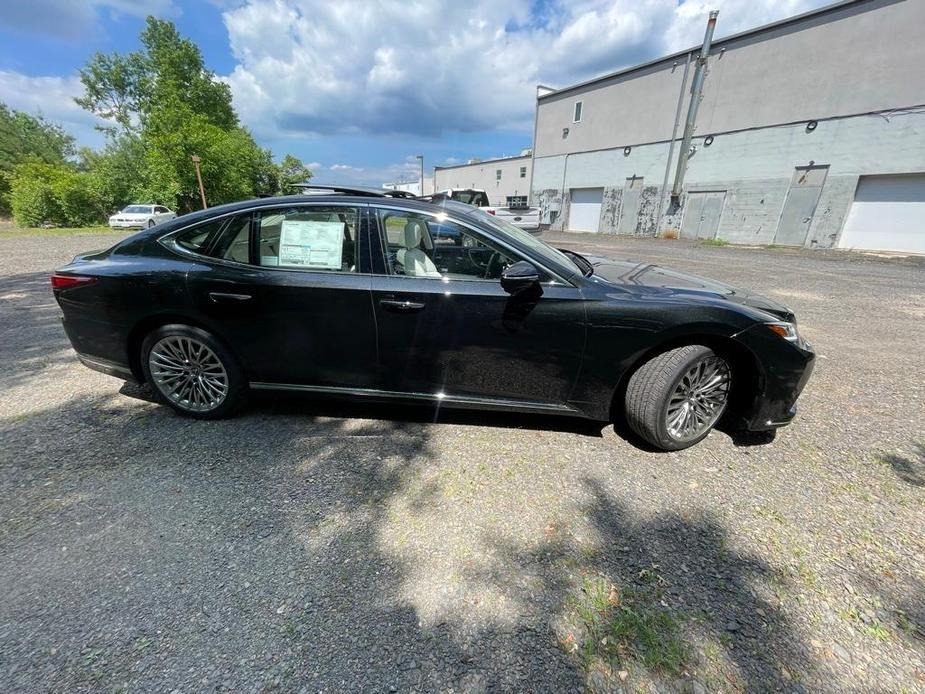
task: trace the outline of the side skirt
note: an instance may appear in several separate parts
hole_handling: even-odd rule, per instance
[[[440,393],[413,393],[372,389],[258,382],[250,382],[250,388],[256,390],[264,390],[291,391],[385,400],[407,400],[433,403],[442,406],[463,408],[505,410],[584,417],[581,411],[567,405],[552,403],[540,403],[505,399],[447,395]]]

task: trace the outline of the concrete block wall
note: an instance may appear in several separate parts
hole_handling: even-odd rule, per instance
[[[632,146],[628,154],[621,148],[535,158],[533,195],[541,210],[541,223],[559,231],[568,227],[568,194],[572,188],[604,187],[600,233],[617,233],[627,179],[643,179],[637,222],[632,227],[635,234],[653,236],[667,229],[681,229],[687,192],[715,190],[727,191],[716,237],[735,243],[773,244],[795,168],[812,164],[829,167],[806,241],[807,247],[835,247],[861,175],[925,172],[925,113],[918,111],[863,115],[821,122],[811,131],[802,123],[714,135],[713,143],[706,147],[703,134],[695,137],[679,208],[671,212],[666,198],[661,226],[657,227],[657,209],[667,162],[668,142]],[[670,168],[669,182],[673,179],[678,146]]]

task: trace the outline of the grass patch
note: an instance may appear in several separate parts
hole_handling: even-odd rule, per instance
[[[63,227],[45,228],[29,228],[11,227],[7,229],[0,229],[0,238],[23,237],[51,237],[74,236],[97,235],[103,234],[122,235],[130,233],[134,233],[135,230],[113,229],[107,226],[96,226],[92,227],[70,228]]]
[[[628,670],[634,664],[643,665],[649,672],[677,677],[682,673],[689,657],[687,648],[681,637],[681,620],[675,613],[661,605],[658,587],[634,588],[617,586],[600,575],[584,579],[579,595],[570,599],[570,610],[584,636],[573,644],[572,650],[580,655],[583,666],[589,671],[599,663],[611,670]]]
[[[722,247],[731,245],[729,241],[719,238],[713,239],[706,239],[702,240],[701,245],[708,246]]]

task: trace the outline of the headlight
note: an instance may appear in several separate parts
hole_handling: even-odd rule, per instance
[[[764,324],[773,332],[784,339],[794,343],[799,344],[801,340],[795,323],[787,322],[773,322]]]

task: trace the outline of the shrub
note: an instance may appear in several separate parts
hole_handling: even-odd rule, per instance
[[[10,196],[12,210],[17,223],[23,226],[38,226],[46,222],[64,226],[83,226],[102,220],[103,212],[99,197],[95,192],[88,174],[76,171],[69,166],[31,162],[17,166],[12,177]]]
[[[28,176],[15,176],[12,182],[10,197],[12,211],[17,224],[24,226],[39,226],[47,221],[52,221],[59,216],[58,210],[50,184],[44,179]]]

